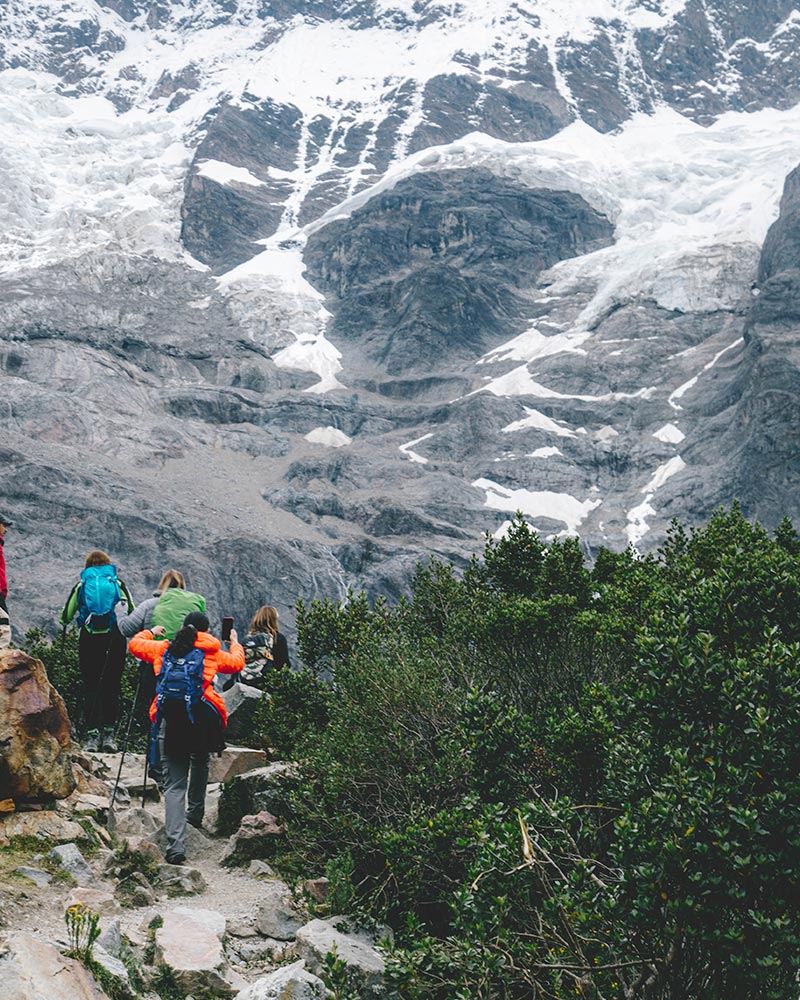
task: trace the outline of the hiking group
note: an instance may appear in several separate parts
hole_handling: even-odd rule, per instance
[[[116,753],[121,685],[127,651],[153,668],[140,674],[139,684],[150,704],[150,770],[164,793],[168,863],[184,863],[186,822],[199,828],[203,821],[210,754],[223,749],[227,715],[225,701],[215,683],[218,674],[227,674],[263,689],[270,669],[290,665],[286,638],[278,629],[277,613],[272,606],[262,606],[255,614],[243,643],[234,628],[220,639],[212,635],[204,597],[187,589],[184,575],[173,568],[165,571],[153,596],[135,606],[129,591],[106,552],[92,549],[58,619],[64,631],[73,620],[77,620],[79,668],[83,686],[84,750]]]

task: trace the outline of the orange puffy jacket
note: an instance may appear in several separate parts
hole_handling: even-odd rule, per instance
[[[241,671],[245,662],[243,646],[237,642],[230,642],[230,652],[221,651],[221,641],[208,632],[198,632],[194,646],[204,652],[203,688],[202,697],[219,712],[224,726],[227,725],[227,713],[224,701],[212,685],[213,678],[219,672],[231,674]],[[153,664],[154,673],[157,677],[161,670],[163,656],[171,642],[166,639],[154,639],[152,631],[146,629],[136,634],[130,641],[128,648],[132,654],[140,659]],[[156,713],[156,698],[150,706],[150,720],[155,723]]]

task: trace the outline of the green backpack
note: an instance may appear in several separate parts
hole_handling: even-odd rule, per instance
[[[194,611],[206,612],[206,601],[201,595],[178,588],[169,588],[163,593],[153,611],[152,618],[152,627],[163,626],[166,631],[166,637],[171,641],[182,626],[186,615]]]

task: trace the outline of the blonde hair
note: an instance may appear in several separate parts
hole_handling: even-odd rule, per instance
[[[276,637],[278,630],[278,617],[276,609],[271,606],[266,605],[259,608],[251,620],[248,630],[251,634],[260,632],[269,633]]]
[[[108,554],[101,550],[97,549],[93,549],[87,555],[85,563],[85,568],[112,564]]]
[[[186,585],[184,576],[180,571],[173,569],[167,569],[163,574],[159,582],[157,589],[162,592],[172,588],[179,589],[186,589]]]

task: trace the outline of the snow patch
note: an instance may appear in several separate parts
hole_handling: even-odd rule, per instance
[[[320,426],[312,430],[304,436],[305,440],[328,447],[337,448],[343,447],[352,443],[352,439],[340,430],[332,426]]]
[[[667,423],[653,434],[654,437],[663,443],[678,444],[686,438],[684,434],[674,423]]]
[[[264,182],[257,177],[249,169],[234,166],[226,162],[210,159],[200,161],[197,170],[198,175],[209,179],[221,185],[236,184],[254,186],[263,186]]]
[[[576,432],[567,427],[563,422],[557,421],[532,408],[525,406],[526,417],[511,423],[502,428],[502,433],[511,433],[529,428],[533,428],[556,434],[563,437],[576,437]]]
[[[429,460],[427,458],[416,453],[412,449],[418,444],[433,437],[432,431],[403,445],[399,446],[399,450],[413,462],[420,464],[427,464]]]
[[[640,491],[646,494],[644,501],[627,512],[627,519],[626,534],[630,544],[636,546],[650,529],[647,519],[655,515],[656,511],[651,502],[659,489],[664,485],[666,481],[686,468],[686,464],[680,456],[676,456],[658,467],[648,484]]]
[[[582,502],[569,494],[550,491],[531,491],[523,489],[509,489],[485,478],[478,478],[471,485],[486,492],[485,506],[500,511],[512,512],[520,511],[525,515],[532,518],[543,518],[563,522],[565,526],[565,533],[574,535],[589,513],[603,502],[599,499],[588,499]]]

